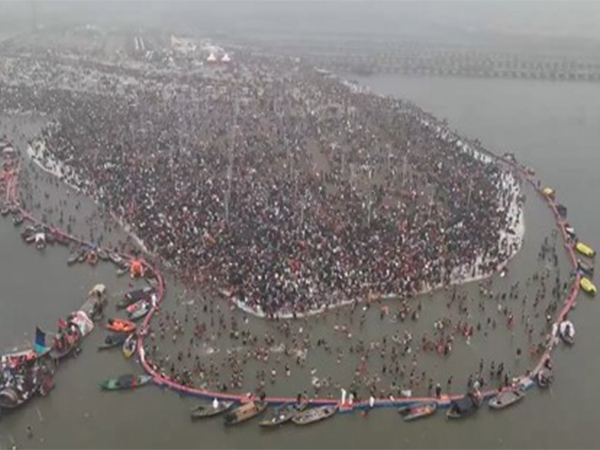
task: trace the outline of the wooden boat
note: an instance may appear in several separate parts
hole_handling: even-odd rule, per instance
[[[85,258],[86,251],[82,248],[80,248],[72,252],[67,261],[67,265],[72,265],[79,262],[83,258]]]
[[[292,417],[291,421],[298,425],[306,425],[321,421],[333,416],[338,410],[338,404],[334,405],[329,405],[311,408],[299,413]]]
[[[49,353],[50,357],[55,360],[60,360],[65,358],[72,354],[79,346],[82,338],[81,332],[78,327],[74,326],[70,328],[68,336],[65,339],[65,343],[64,347],[60,348],[53,346]]]
[[[107,321],[106,328],[114,332],[131,333],[136,330],[136,325],[132,322],[127,320],[116,318],[109,318]]]
[[[552,188],[550,187],[546,187],[542,189],[542,194],[548,197],[554,197],[555,193],[555,190]]]
[[[525,397],[525,393],[520,390],[513,389],[501,392],[489,400],[488,404],[491,409],[503,409],[516,403],[520,401]]]
[[[100,384],[102,390],[106,390],[110,391],[117,390],[136,389],[149,383],[153,378],[149,375],[136,375],[126,374],[128,375],[123,375],[116,378],[107,379]]]
[[[7,206],[3,207],[2,208],[0,211],[0,215],[4,216],[2,217],[8,216],[9,212],[10,214],[10,210]]]
[[[154,288],[150,287],[146,287],[138,290],[131,291],[125,294],[123,299],[119,301],[116,305],[118,309],[128,308],[131,305],[135,304],[135,303],[148,298],[154,291]]]
[[[225,419],[224,421],[225,425],[233,425],[241,423],[249,420],[259,415],[265,411],[268,405],[266,402],[258,400],[259,401],[252,401],[244,404],[236,408],[225,415]]]
[[[574,338],[575,336],[575,330],[572,322],[566,320],[561,322],[559,326],[559,335],[562,340],[568,345],[573,345],[575,342]]]
[[[129,335],[126,333],[117,333],[106,336],[104,343],[98,346],[98,350],[104,350],[123,345],[127,339]]]
[[[24,222],[24,218],[21,214],[14,216],[12,220],[14,226],[19,226]]]
[[[110,258],[108,252],[105,250],[100,248],[100,249],[97,250],[97,255],[99,259],[103,261],[107,261],[111,259]]]
[[[540,388],[546,388],[550,386],[554,379],[553,372],[551,369],[544,367],[537,373],[536,379],[537,383]]]
[[[33,392],[23,392],[17,391],[15,388],[9,387],[0,390],[0,409],[10,410],[15,409],[21,406],[26,402],[33,396]]]
[[[466,395],[460,399],[452,401],[450,407],[447,412],[447,419],[459,419],[464,418],[471,415],[477,411],[480,405],[481,400],[473,395]]]
[[[593,249],[587,245],[581,242],[578,242],[575,247],[577,251],[585,256],[590,258],[594,258],[596,253],[594,249]]]
[[[219,401],[206,404],[200,405],[191,410],[191,418],[194,420],[207,418],[216,416],[223,413],[228,410],[233,406],[234,402],[232,401],[224,401],[218,402]]]
[[[133,321],[139,320],[145,316],[149,313],[151,308],[150,303],[146,300],[139,300],[141,301],[135,303],[135,304],[131,305],[127,308],[129,319]]]
[[[118,266],[121,266],[124,262],[123,258],[118,254],[113,252],[109,252],[108,256],[111,261]]]
[[[135,353],[137,346],[137,336],[134,332],[133,334],[129,335],[123,344],[122,349],[123,354],[127,359],[131,357]]]
[[[582,277],[580,281],[580,285],[582,289],[583,290],[590,295],[593,296],[596,294],[597,290],[595,285],[588,278],[584,277]]]
[[[300,412],[304,411],[309,403],[304,402],[300,403],[285,404],[281,406],[276,409],[270,417],[259,422],[259,426],[264,427],[272,427],[280,425],[289,421]]]
[[[96,252],[94,251],[89,251],[87,255],[87,263],[93,266],[97,265],[98,261],[98,257]]]
[[[131,291],[125,294],[125,298],[134,300],[135,301],[141,300],[146,298],[154,292],[154,288],[150,287],[144,287],[144,288]]]
[[[591,277],[593,277],[594,273],[594,266],[591,265],[585,262],[580,259],[577,260],[579,270],[585,274]]]
[[[426,417],[431,415],[435,413],[437,409],[437,402],[423,402],[425,403],[420,403],[401,408],[397,411],[403,416],[404,421],[410,421]]]
[[[77,263],[82,263],[86,261],[87,260],[88,252],[86,249],[82,249],[77,260]]]

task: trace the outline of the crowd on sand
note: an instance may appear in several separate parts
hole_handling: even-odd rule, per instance
[[[241,54],[229,72],[219,77],[137,77],[134,82],[116,66],[101,73],[83,64],[66,83],[52,84],[43,67],[52,73],[52,61],[24,59],[15,74],[29,83],[11,83],[10,74],[1,86],[1,108],[46,114],[49,121],[33,150],[40,163],[59,166],[59,176],[86,192],[130,226],[148,249],[191,284],[210,283],[232,296],[251,311],[270,316],[286,313],[293,315],[375,295],[394,294],[404,297],[470,276],[493,271],[519,248],[513,239],[521,216],[509,211],[519,200],[519,181],[504,168],[462,145],[443,125],[410,103],[361,91],[327,73],[287,58],[273,58]],[[83,89],[96,74],[94,89]]]
[[[313,395],[336,395],[342,386],[328,375],[306,368],[308,351],[323,351],[340,363],[345,359],[357,363],[349,390],[355,398],[399,396],[415,392],[432,395],[462,389],[462,381],[440,380],[420,365],[421,355],[428,353],[444,357],[452,353],[457,338],[466,341],[505,328],[523,327],[531,348],[517,348],[516,358],[543,352],[553,315],[566,288],[559,275],[542,270],[526,281],[538,287],[533,303],[517,281],[508,293],[494,292],[490,282],[482,282],[477,299],[450,284],[492,273],[519,249],[522,221],[520,179],[505,167],[468,146],[445,125],[408,102],[372,94],[296,60],[240,53],[236,63],[219,76],[149,75],[79,61],[69,77],[56,82],[51,57],[18,59],[0,82],[0,109],[46,117],[48,121],[39,138],[31,141],[31,156],[43,167],[96,200],[101,207],[129,225],[161,267],[171,269],[191,290],[215,288],[233,297],[248,310],[271,317],[296,316],[353,300],[378,298],[383,294],[398,294],[399,300],[392,310],[381,307],[380,320],[418,321],[422,304],[417,292],[441,286],[447,291],[447,314],[442,314],[430,330],[418,336],[407,330],[369,341],[352,335],[363,326],[370,303],[335,312],[346,318],[336,331],[349,342],[346,349],[310,334],[310,323],[277,322],[274,332],[260,335],[247,327],[208,296],[186,309],[183,317],[161,308],[146,340],[148,361],[160,372],[185,385],[228,391],[248,387],[251,360],[263,364],[256,370],[256,390],[261,392],[295,370],[310,370]],[[467,381],[467,387],[513,383],[511,372],[503,361],[482,359]],[[539,257],[556,267],[556,241],[546,239]],[[224,334],[234,343],[221,358],[212,358],[215,342]],[[200,358],[200,348],[209,348],[208,359]],[[491,312],[487,299],[494,299],[498,306]],[[476,310],[486,319],[472,320]]]

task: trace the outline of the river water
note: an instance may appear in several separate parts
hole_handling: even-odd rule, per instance
[[[0,420],[0,444],[3,448],[15,441],[19,447],[46,448],[155,448],[194,447],[217,448],[250,447],[254,448],[477,447],[597,447],[600,443],[593,428],[600,418],[598,413],[600,362],[595,356],[600,343],[595,324],[600,313],[595,302],[582,296],[571,317],[577,329],[577,344],[569,350],[559,345],[555,353],[556,382],[549,391],[531,390],[526,401],[497,415],[483,409],[475,417],[461,423],[446,422],[442,414],[418,423],[404,424],[394,410],[376,410],[366,418],[357,413],[340,415],[322,424],[304,428],[291,426],[265,433],[253,423],[226,430],[219,419],[191,424],[187,411],[198,401],[152,387],[116,395],[100,393],[98,383],[109,376],[138,370],[135,363],[125,361],[118,351],[99,353],[94,350],[105,334],[98,328],[85,340],[81,356],[65,363],[57,375],[57,388],[46,398],[36,400]],[[480,139],[485,146],[498,153],[513,151],[522,162],[533,166],[544,181],[557,189],[559,198],[569,209],[569,219],[584,241],[596,248],[600,248],[600,223],[593,198],[600,192],[600,180],[596,168],[600,159],[600,85],[524,81],[417,78],[378,76],[360,80],[378,93],[407,97],[437,116],[448,119],[451,126],[466,136]],[[116,277],[113,267],[107,265],[66,267],[67,250],[52,248],[41,254],[22,243],[10,220],[0,220],[0,282],[1,290],[0,349],[10,349],[29,340],[36,325],[52,330],[57,319],[78,307],[93,284],[103,282],[115,298],[127,287],[127,279]],[[526,339],[517,332],[511,339],[505,329],[485,339],[476,339],[469,345],[458,343],[450,359],[426,357],[419,363],[440,382],[453,373],[459,392],[467,375],[475,370],[480,358],[504,360],[514,373],[522,373],[534,362],[514,360],[515,347],[527,348]],[[552,215],[531,190],[524,190],[528,198],[525,211],[526,235],[522,251],[511,261],[507,278],[494,278],[494,290],[506,291],[512,283],[528,278],[540,266],[537,256],[542,239],[550,234]],[[334,355],[312,350],[304,368],[293,370],[292,376],[268,388],[269,395],[292,395],[309,387],[311,366],[344,382],[354,367],[336,363]],[[29,167],[30,179],[37,179],[31,204],[67,199],[69,204],[82,203],[74,215],[93,217],[94,203],[52,183],[50,178]],[[347,320],[349,312],[344,310],[293,324],[314,336],[326,338],[335,348],[346,342],[332,330]],[[166,309],[178,314],[206,301],[190,294],[167,278]],[[446,312],[444,291],[420,299],[423,308],[419,326],[427,329]],[[361,336],[367,341],[402,329],[398,324],[379,318],[379,311],[369,310]],[[251,317],[245,326],[254,333],[276,332],[273,324]],[[223,335],[213,344],[223,354],[234,344]],[[564,279],[569,269],[561,250],[560,271]],[[223,308],[225,317],[243,319],[242,313]],[[124,239],[123,233],[117,230],[105,239]],[[26,438],[26,425],[34,426],[34,438]],[[177,345],[166,342],[163,350],[177,351]],[[464,288],[472,296],[478,287],[473,284]],[[87,237],[88,230],[83,226],[74,232]],[[12,128],[1,121],[0,134]],[[40,187],[49,194],[48,200],[40,195]],[[35,128],[23,132],[35,135]],[[16,142],[23,150],[25,141]]]

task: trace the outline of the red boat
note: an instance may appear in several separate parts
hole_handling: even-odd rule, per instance
[[[107,320],[106,328],[115,332],[128,333],[132,333],[136,328],[136,324],[130,321],[116,318],[111,318]]]

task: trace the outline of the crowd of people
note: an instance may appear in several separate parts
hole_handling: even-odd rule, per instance
[[[557,274],[550,300],[547,294],[552,281],[548,271],[527,281],[540,284],[530,313],[525,290],[516,283],[508,293],[493,292],[490,285],[482,284],[479,299],[447,287],[452,283],[490,273],[517,251],[521,205],[519,180],[507,169],[461,141],[442,124],[410,103],[371,94],[297,61],[240,53],[234,66],[218,76],[146,75],[114,66],[99,66],[81,61],[70,79],[53,82],[51,57],[18,60],[0,83],[0,106],[6,111],[32,112],[50,121],[32,147],[32,156],[40,165],[97,200],[99,204],[131,227],[162,267],[167,266],[190,287],[218,287],[233,296],[247,309],[272,317],[284,314],[295,316],[349,301],[394,293],[402,297],[392,310],[379,304],[381,322],[418,321],[422,302],[411,295],[445,284],[448,310],[423,334],[403,329],[376,340],[356,336],[366,320],[366,310],[354,303],[336,329],[347,347],[310,335],[307,321],[298,330],[287,321],[278,322],[273,331],[262,335],[227,315],[212,299],[186,310],[184,318],[161,308],[146,340],[148,359],[159,371],[185,385],[222,390],[239,390],[251,385],[249,363],[258,361],[255,383],[259,392],[306,366],[308,353],[321,351],[341,364],[344,359],[356,364],[349,384],[311,368],[313,395],[336,395],[342,385],[356,396],[401,396],[410,391],[434,395],[441,383],[438,375],[420,364],[426,354],[444,357],[452,353],[457,340],[469,341],[502,328],[524,327],[529,339],[532,357],[543,351],[548,327],[564,289]],[[482,360],[466,383],[510,385],[512,377],[502,360]],[[233,344],[213,358],[220,336],[228,336]],[[557,267],[555,246],[546,242],[539,257],[552,256]],[[454,389],[452,375],[446,381],[446,393]],[[487,298],[497,301],[497,309],[488,307]],[[478,310],[487,318],[474,321]],[[528,350],[518,348],[517,359]],[[27,84],[18,82],[27,73]]]
[[[2,108],[48,114],[49,123],[37,145],[44,145],[43,161],[61,165],[61,176],[89,194],[131,226],[150,251],[168,263],[189,282],[209,282],[227,291],[250,309],[268,316],[302,313],[375,294],[408,295],[464,277],[494,270],[516,250],[504,232],[515,229],[519,218],[508,213],[518,194],[517,181],[503,168],[466,149],[444,126],[409,103],[361,92],[329,74],[294,61],[240,53],[236,67],[219,77],[138,77],[133,84],[124,83],[132,77],[115,66],[107,75],[94,66],[79,68],[81,76],[55,86],[44,77],[43,63],[23,60],[33,66],[27,84],[2,84]],[[96,74],[95,89],[83,89]]]

